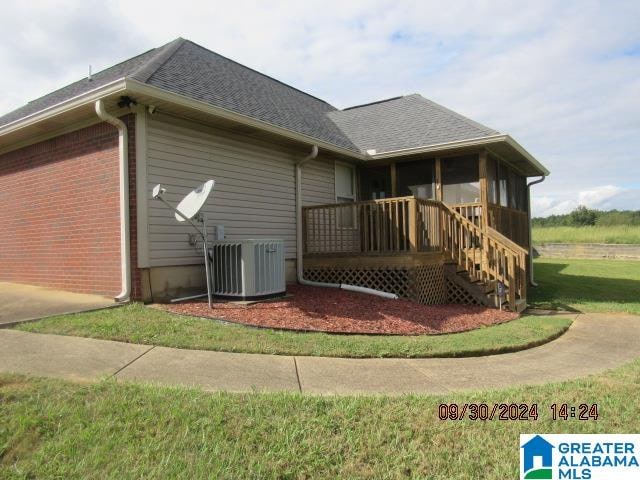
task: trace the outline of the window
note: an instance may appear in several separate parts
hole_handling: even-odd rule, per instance
[[[355,202],[355,176],[353,166],[335,163],[335,186],[336,202],[340,203]]]
[[[434,171],[436,162],[432,159],[418,161],[399,163],[396,166],[397,180],[397,192],[399,196],[407,196],[412,195],[418,198],[427,199],[435,199],[435,176]]]
[[[479,165],[477,156],[466,156],[464,157],[455,157],[442,159],[441,164],[441,170],[443,189],[443,201],[448,204],[470,203],[480,201],[479,175]]]
[[[335,163],[335,194],[337,203],[351,203],[355,202],[355,172],[353,167],[348,165]],[[355,207],[345,207],[339,207],[336,211],[337,219],[337,225],[342,228],[349,228],[355,226]]]

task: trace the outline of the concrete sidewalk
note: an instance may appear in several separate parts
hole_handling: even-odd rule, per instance
[[[0,328],[7,327],[15,324],[60,314],[74,313],[108,307],[117,305],[113,298],[96,295],[75,293],[30,285],[0,282]]]
[[[111,375],[121,381],[194,386],[210,391],[287,391],[314,394],[380,394],[433,393],[494,388],[559,381],[582,377],[622,365],[640,356],[640,317],[620,314],[583,314],[578,316],[568,332],[557,340],[536,348],[509,354],[471,358],[413,359],[349,359],[318,357],[302,357],[198,351],[130,344],[109,341],[4,330],[0,330],[0,371],[52,376],[75,380],[96,381]]]

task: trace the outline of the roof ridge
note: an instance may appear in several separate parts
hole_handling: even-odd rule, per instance
[[[253,72],[263,77],[267,78],[280,84],[286,87],[301,93],[306,96],[313,98],[329,106],[335,110],[339,110],[327,101],[315,96],[308,93],[298,88],[288,84],[276,78],[266,74],[232,59],[212,50],[197,43],[187,39],[185,41],[208,52],[218,56],[237,65]]]
[[[383,103],[400,99],[405,97],[404,95],[400,95],[400,96],[393,97],[367,103],[348,107],[342,109],[341,111],[345,111],[364,107]]]
[[[458,118],[468,124],[476,128],[480,128],[492,131],[493,132],[498,134],[501,133],[497,130],[482,124],[471,119],[442,105],[424,97],[417,93],[410,95],[416,97],[423,102],[428,103],[433,107],[450,114]]]
[[[157,52],[145,63],[128,77],[144,83],[161,67],[166,63],[187,40],[181,37],[179,37],[166,44],[156,48]]]

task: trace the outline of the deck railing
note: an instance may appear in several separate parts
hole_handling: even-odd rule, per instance
[[[527,212],[508,207],[493,204],[489,204],[488,209],[488,225],[498,231],[522,247],[528,247],[529,243],[529,222]]]
[[[395,197],[387,199],[350,203],[313,206],[303,208],[303,242],[305,254],[350,254],[354,255],[389,254],[432,251],[441,250],[440,203],[417,199],[413,197]]]

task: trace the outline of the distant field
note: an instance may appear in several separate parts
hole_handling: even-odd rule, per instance
[[[618,244],[640,244],[640,226],[585,226],[581,227],[536,227],[532,228],[533,243],[595,243]]]

